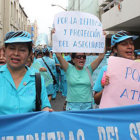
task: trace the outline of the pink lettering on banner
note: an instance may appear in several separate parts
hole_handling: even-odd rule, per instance
[[[104,88],[100,104],[100,108],[107,108],[114,107],[123,106],[127,105],[140,104],[140,63],[132,60],[116,57],[111,56],[109,59],[108,63],[108,67],[107,74],[109,76],[110,84]]]

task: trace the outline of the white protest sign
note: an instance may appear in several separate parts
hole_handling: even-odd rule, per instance
[[[62,12],[56,15],[54,19],[54,23],[55,31],[56,31],[53,35],[53,51],[56,52],[79,52],[92,53],[90,52],[97,53],[102,53],[104,52],[105,40],[103,33],[102,25],[100,21],[97,17],[93,15],[88,13],[70,11],[68,12]]]
[[[132,60],[116,57],[110,56],[112,57],[109,57],[107,74],[109,77],[110,84],[104,88],[101,100],[100,107],[100,108],[104,108],[122,106],[127,105],[140,104],[140,63]]]

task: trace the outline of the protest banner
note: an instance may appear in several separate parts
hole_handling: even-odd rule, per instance
[[[54,19],[55,34],[53,34],[53,51],[56,52],[77,52],[92,53],[90,52],[97,53],[102,53],[104,52],[105,40],[103,33],[102,25],[99,19],[95,16],[91,14],[77,11],[68,11],[66,12],[62,12],[56,15]]]
[[[98,109],[86,111],[79,111],[51,112],[43,111],[41,112],[36,112],[19,115],[0,115],[0,139],[3,140],[140,140],[140,105],[134,105],[132,106],[122,107],[106,109]]]
[[[114,57],[113,56],[109,57],[108,65],[107,74],[109,77],[109,82],[110,84],[104,88],[100,104],[100,108],[104,108],[120,106],[138,104],[140,104],[140,63],[135,61],[118,57]]]

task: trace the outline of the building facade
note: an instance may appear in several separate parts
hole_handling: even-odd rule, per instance
[[[36,19],[33,23],[32,23],[28,20],[27,26],[28,24],[27,29],[27,30],[31,35],[31,37],[33,41],[33,42],[35,46],[36,39],[37,41],[38,33],[38,27]]]
[[[31,34],[32,38],[34,42],[35,43],[37,39],[38,35],[38,25],[36,20],[30,25],[32,25]]]
[[[67,7],[68,11],[78,11],[90,13],[98,17],[99,17],[99,11],[98,0],[68,0],[68,9]]]
[[[139,6],[140,4],[140,0],[99,0],[100,11],[101,15],[101,19],[103,26],[104,29],[108,31],[114,31],[125,30],[137,35],[140,35],[140,10]],[[136,41],[136,48],[139,49],[140,39],[139,39],[137,40]]]
[[[19,0],[0,0],[0,47],[3,43],[3,40],[6,33],[10,31],[14,31],[23,30],[27,31],[27,21],[28,17],[25,12],[22,6],[20,5]]]

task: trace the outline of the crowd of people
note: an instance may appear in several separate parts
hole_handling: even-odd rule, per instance
[[[102,61],[105,55],[106,50],[102,53],[90,64],[86,68],[85,65],[87,54],[85,53],[53,53],[52,48],[47,46],[44,48],[34,48],[31,37],[29,33],[25,31],[19,31],[17,32],[8,32],[5,36],[4,42],[4,46],[0,50],[0,77],[1,81],[0,90],[1,91],[0,98],[0,115],[15,114],[37,111],[36,106],[38,98],[37,93],[36,74],[40,73],[40,93],[39,97],[40,105],[40,111],[47,111],[51,112],[54,111],[51,106],[50,101],[56,99],[57,93],[61,92],[62,96],[66,97],[66,101],[64,105],[64,110],[71,111],[84,110],[88,110],[93,108],[93,104],[100,104],[101,99],[104,87],[109,84],[109,76],[104,74],[107,70],[107,65],[102,67],[99,74],[97,79],[93,87],[91,76],[96,69]],[[140,59],[140,50],[135,51],[134,41],[139,37],[130,34],[129,32],[124,31],[120,31],[111,36],[111,51],[114,56],[133,60]],[[105,76],[105,80],[101,79]]]

